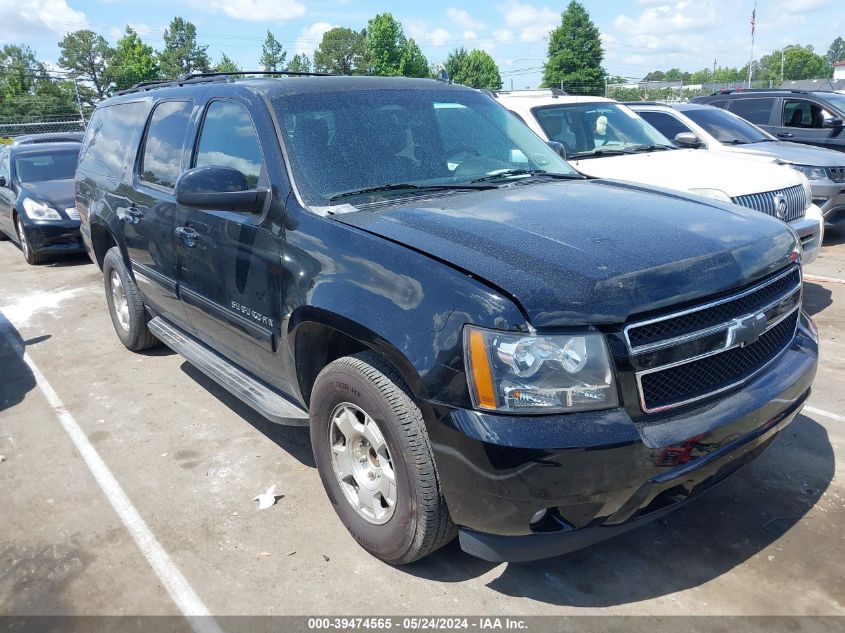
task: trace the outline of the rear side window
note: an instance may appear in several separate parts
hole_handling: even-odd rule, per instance
[[[145,140],[141,166],[141,178],[148,183],[171,189],[180,175],[184,141],[188,127],[193,105],[190,101],[168,101],[159,103],[155,108],[151,117]]]
[[[675,117],[669,114],[663,112],[647,111],[638,111],[639,115],[670,140],[674,140],[677,134],[692,132],[691,130]]]
[[[776,100],[773,98],[745,98],[732,100],[729,106],[729,111],[734,113],[752,123],[759,125],[769,125],[771,113]]]
[[[217,165],[236,169],[244,174],[251,188],[255,188],[261,175],[264,162],[259,140],[250,116],[242,106],[232,102],[214,101],[209,105],[202,128],[196,154],[195,166]]]
[[[120,178],[124,166],[129,162],[131,153],[147,112],[147,105],[142,102],[132,102],[97,108],[88,126],[81,148],[78,168],[81,172],[100,175],[112,178]]]

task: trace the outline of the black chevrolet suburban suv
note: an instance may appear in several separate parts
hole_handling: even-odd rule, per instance
[[[749,90],[723,91],[709,96],[695,97],[693,102],[715,106],[729,111],[760,127],[781,139],[845,152],[845,95],[833,92],[789,90]]]
[[[758,455],[804,406],[817,367],[817,334],[801,307],[800,244],[784,223],[738,207],[625,183],[586,179],[486,93],[433,80],[327,76],[239,79],[223,76],[191,76],[166,84],[144,85],[99,104],[84,139],[76,179],[76,197],[88,252],[103,270],[108,307],[118,336],[131,351],[163,342],[272,421],[309,426],[318,473],[340,519],[366,551],[396,565],[422,558],[459,534],[462,549],[488,560],[526,560],[569,552],[656,518],[699,494]]]

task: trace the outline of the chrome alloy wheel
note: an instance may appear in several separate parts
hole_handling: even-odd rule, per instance
[[[111,270],[110,281],[112,299],[115,313],[120,325],[125,331],[129,331],[130,327],[129,316],[129,308],[125,290],[120,277],[116,270]]]
[[[19,218],[16,218],[15,221],[18,235],[22,251],[26,259],[29,260],[30,255],[29,250],[29,245],[26,236],[25,230]]]
[[[334,473],[347,500],[361,517],[370,523],[377,525],[385,524],[393,516],[397,499],[396,479],[386,442],[376,422],[362,409],[351,403],[341,403],[332,411],[329,429],[329,442]]]

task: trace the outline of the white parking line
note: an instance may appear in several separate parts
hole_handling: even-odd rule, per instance
[[[831,277],[811,275],[806,274],[802,276],[805,281],[827,283],[832,283],[845,284],[845,280],[837,278]]]
[[[6,317],[0,311],[0,333],[30,368],[37,384],[57,416],[59,421],[117,514],[181,613],[185,616],[196,633],[222,633],[221,629],[168,554],[160,544],[90,441],[42,373],[11,332]]]
[[[841,422],[845,422],[845,416],[829,412],[824,410],[809,406],[805,406],[804,411],[814,414],[822,416]]]

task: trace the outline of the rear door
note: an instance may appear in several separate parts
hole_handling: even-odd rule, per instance
[[[836,149],[845,150],[845,135],[842,128],[834,128],[826,127],[826,122],[831,119],[840,117],[828,106],[819,101],[801,97],[783,99],[782,118],[782,124],[776,128],[775,134],[780,138],[808,144]]]
[[[778,111],[777,107],[780,103],[780,99],[775,97],[755,97],[751,98],[737,98],[729,100],[727,110],[768,131],[774,133],[779,120]]]
[[[279,339],[281,315],[281,268],[282,237],[279,224],[265,213],[248,213],[180,207],[176,209],[177,244],[180,297],[198,338],[259,377],[273,384],[277,381],[275,355]],[[266,164],[271,160],[282,166],[277,140],[265,106],[259,99],[252,103],[239,99],[212,99],[204,111],[190,167],[213,165],[232,167],[244,173],[251,186],[265,188],[270,186]],[[259,138],[256,127],[272,132]],[[263,118],[255,122],[251,113]]]
[[[178,297],[174,230],[176,208],[174,189],[175,183],[183,168],[184,146],[194,105],[192,100],[165,100],[157,103],[150,114],[136,165],[130,206],[117,211],[123,221],[126,245],[133,273],[147,303],[156,311],[165,314],[182,326],[188,325]]]

